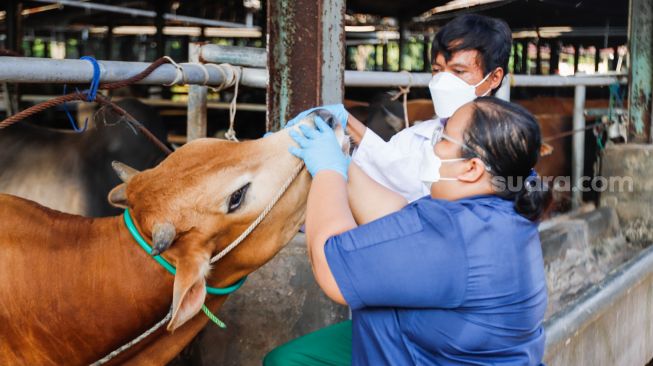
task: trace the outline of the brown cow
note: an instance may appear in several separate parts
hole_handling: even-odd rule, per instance
[[[171,360],[206,325],[207,317],[197,314],[204,303],[215,312],[225,300],[226,296],[206,296],[205,283],[219,288],[231,284],[261,266],[278,252],[294,235],[303,219],[310,178],[304,168],[268,216],[239,247],[211,267],[208,260],[240,235],[272,199],[300,162],[286,151],[293,141],[285,130],[266,138],[238,143],[214,139],[200,139],[183,146],[154,168],[139,173],[121,165],[118,170],[125,183],[115,188],[108,197],[114,205],[129,207],[139,232],[150,242],[154,236],[162,247],[174,242],[162,255],[178,269],[174,278],[137,245],[124,224],[122,216],[94,219],[61,213],[17,197],[0,194],[0,355],[0,365],[80,365],[94,362],[137,336],[164,317],[172,305],[173,315],[167,326],[168,332],[161,330],[112,361],[113,364],[162,365]],[[308,117],[301,123],[313,123]],[[341,143],[346,144],[340,129]]]

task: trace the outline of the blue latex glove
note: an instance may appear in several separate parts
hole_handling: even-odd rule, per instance
[[[331,170],[340,173],[347,180],[347,173],[350,161],[350,158],[343,153],[333,130],[321,118],[316,116],[315,121],[317,129],[302,125],[299,127],[303,134],[303,136],[293,129],[289,133],[290,135],[300,147],[290,147],[289,152],[303,160],[309,172],[313,176],[322,170]]]
[[[346,130],[347,121],[349,114],[345,109],[343,104],[334,104],[328,105],[320,106],[306,110],[300,113],[289,121],[283,128],[290,127],[296,124],[312,112],[318,109],[323,109],[327,110],[332,114],[333,114],[337,121],[339,121],[344,129]]]

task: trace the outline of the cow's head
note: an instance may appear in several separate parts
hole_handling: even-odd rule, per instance
[[[173,315],[167,330],[175,330],[200,311],[206,295],[205,282],[215,286],[226,286],[253,271],[273,257],[296,233],[303,219],[310,178],[305,169],[295,179],[267,217],[250,235],[246,240],[211,268],[209,260],[246,230],[272,200],[300,162],[287,151],[294,143],[286,129],[261,139],[236,143],[217,139],[201,139],[190,142],[177,150],[154,168],[139,172],[117,162],[114,167],[124,183],[113,189],[109,195],[109,201],[116,206],[129,208],[134,221],[142,235],[177,268],[173,293]],[[343,145],[349,143],[337,122],[336,133]],[[309,116],[299,123],[313,125],[313,116]]]

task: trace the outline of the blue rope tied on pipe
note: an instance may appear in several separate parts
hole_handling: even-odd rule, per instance
[[[96,59],[90,56],[84,56],[79,59],[88,61],[92,64],[93,68],[93,77],[89,88],[86,92],[87,96],[87,101],[91,102],[95,101],[100,82],[101,71],[98,63]],[[82,128],[78,127],[74,119],[68,109],[66,103],[64,103],[63,108],[70,122],[72,127],[75,132],[80,133],[84,132],[87,128],[88,124],[88,119],[87,117]],[[66,95],[66,85],[64,84],[63,94]]]

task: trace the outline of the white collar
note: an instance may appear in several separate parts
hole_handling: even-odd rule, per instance
[[[411,128],[413,133],[419,136],[429,139],[432,137],[434,129],[437,125],[442,123],[440,118],[434,118],[436,119],[427,120],[419,123],[415,125]]]

